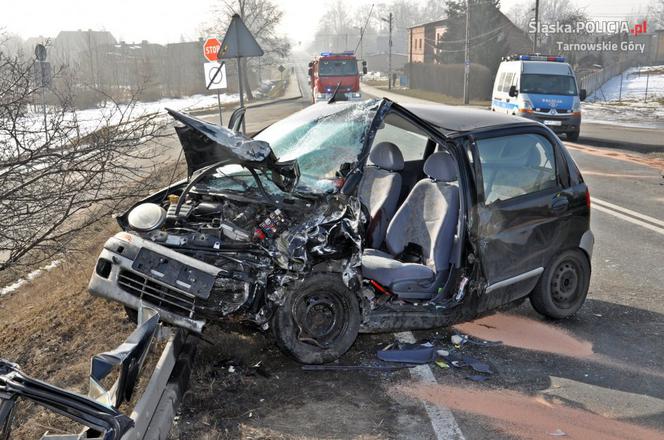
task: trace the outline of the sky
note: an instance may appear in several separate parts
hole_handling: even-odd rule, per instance
[[[220,4],[221,0],[33,0],[26,1],[11,0],[0,0],[0,29],[17,34],[24,38],[41,36],[55,37],[60,30],[108,30],[119,40],[134,42],[145,40],[157,43],[177,42],[196,39],[201,35],[202,23],[209,21],[214,4]],[[289,36],[293,42],[301,41],[306,42],[312,38],[317,26],[315,11],[321,11],[334,0],[272,0],[284,10],[284,19],[278,31]],[[583,8],[590,17],[607,16],[623,17],[639,10],[645,10],[651,0],[574,0],[576,4]],[[504,12],[525,0],[501,0],[501,7]],[[379,3],[375,0],[346,0],[349,5]]]

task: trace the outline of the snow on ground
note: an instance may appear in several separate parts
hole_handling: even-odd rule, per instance
[[[583,121],[649,128],[664,128],[664,65],[658,66],[638,67],[630,68],[622,74],[622,91],[621,87],[621,75],[617,75],[609,80],[599,89],[591,95],[587,99],[582,105]]]
[[[115,105],[111,102],[105,107],[73,111],[60,115],[49,113],[48,117],[62,119],[62,127],[71,127],[71,131],[66,134],[69,139],[79,136],[84,136],[108,125],[116,124],[122,121],[126,122],[148,114],[160,113],[162,118],[168,118],[165,111],[166,108],[177,110],[190,111],[196,109],[217,106],[217,94],[209,95],[197,95],[181,98],[169,98],[151,102],[136,102],[131,107],[125,104]],[[20,130],[24,139],[24,143],[35,142],[44,142],[44,123],[43,114],[39,110],[31,113],[20,122]],[[239,94],[220,94],[221,105],[239,102]],[[62,135],[70,129],[64,128]],[[0,145],[4,139],[0,138]],[[6,142],[11,142],[8,137]]]
[[[62,263],[61,260],[53,260],[52,262],[41,268],[35,270],[27,274],[24,278],[20,278],[12,283],[0,289],[0,297],[15,291],[24,285],[32,281],[44,273],[52,270],[58,267]]]

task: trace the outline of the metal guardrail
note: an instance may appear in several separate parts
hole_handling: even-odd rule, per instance
[[[28,400],[85,426],[84,430],[77,434],[43,434],[42,440],[78,440],[92,438],[101,438],[115,440],[167,440],[173,419],[188,383],[197,344],[184,330],[164,327],[159,321],[159,317],[155,310],[141,308],[138,313],[138,326],[123,343],[113,350],[93,356],[90,374],[90,390],[87,397],[32,378],[24,374],[18,365],[0,359],[0,438],[5,439],[10,435],[17,401]],[[118,410],[122,403],[130,401],[145,361],[156,341],[165,341],[165,345],[140,397],[129,416]],[[112,372],[117,372],[117,379],[108,389],[103,386]]]
[[[141,398],[137,403],[130,416],[134,421],[135,425],[123,436],[121,440],[162,440],[168,437],[171,425],[180,401],[185,390],[191,368],[193,345],[186,343],[186,336],[183,330],[179,329],[170,332],[166,345],[159,359],[146,388]]]

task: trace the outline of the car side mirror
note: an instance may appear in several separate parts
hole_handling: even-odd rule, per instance
[[[313,62],[309,62],[308,65],[309,68],[312,68],[313,66]]]
[[[365,76],[368,72],[368,70],[366,66],[367,65],[363,66],[362,71]]]
[[[580,89],[579,94],[579,98],[582,102],[583,101],[585,100],[587,96],[587,92],[586,89]]]
[[[313,72],[313,70],[314,69],[310,68],[308,70],[308,75],[311,76],[312,76]]]
[[[512,97],[517,97],[518,95],[518,91],[515,85],[512,85],[509,90],[509,96]]]
[[[235,109],[231,115],[228,122],[228,128],[233,131],[239,132],[241,128],[243,119],[245,118],[246,108],[244,107],[240,107]]]

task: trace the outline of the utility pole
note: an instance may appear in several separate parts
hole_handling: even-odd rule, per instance
[[[360,27],[360,38],[359,43],[360,52],[360,57],[363,61],[364,57],[363,48],[363,44],[364,28],[362,27]]]
[[[533,43],[533,53],[537,53],[538,40],[539,22],[539,0],[535,0],[535,31]]]
[[[389,27],[388,50],[388,90],[392,90],[392,39],[393,19],[393,15],[390,11],[388,18],[382,18],[382,20],[388,23]]]
[[[466,0],[466,12],[465,35],[465,48],[464,71],[464,78],[463,97],[463,101],[465,105],[469,104],[469,84],[470,62],[469,29],[470,31],[470,4],[469,0]]]

